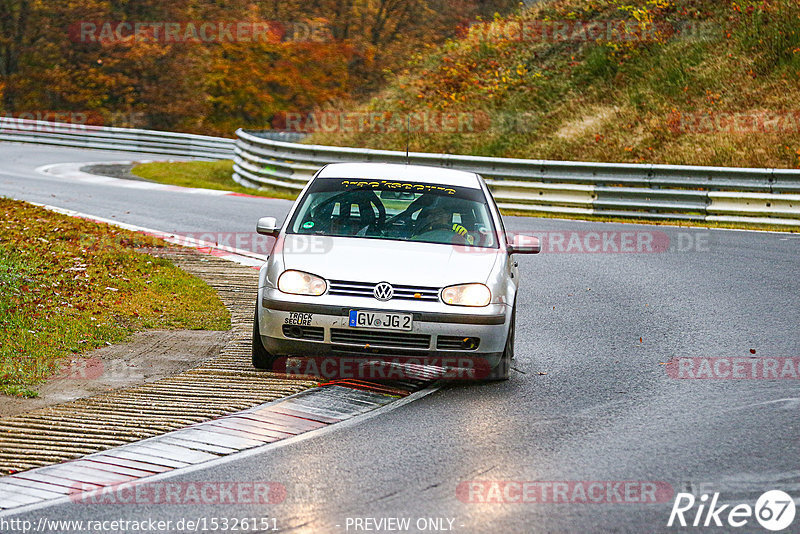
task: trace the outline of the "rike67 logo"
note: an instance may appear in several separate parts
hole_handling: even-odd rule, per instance
[[[780,490],[772,490],[764,493],[757,500],[754,508],[747,504],[718,504],[720,493],[714,493],[709,502],[709,494],[703,494],[697,500],[694,495],[689,493],[678,493],[674,502],[670,515],[667,526],[720,527],[726,526],[733,527],[753,526],[750,522],[753,517],[765,529],[772,531],[781,531],[789,527],[795,518],[796,506],[792,496]]]

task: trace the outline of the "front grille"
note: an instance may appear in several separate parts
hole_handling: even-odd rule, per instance
[[[431,336],[426,334],[417,334],[363,330],[331,329],[331,342],[334,343],[352,345],[362,347],[370,344],[370,347],[424,349],[429,349]]]
[[[354,296],[374,298],[373,292],[376,284],[372,283],[329,280],[329,295]],[[404,300],[415,300],[431,302],[437,302],[439,299],[439,288],[430,287],[399,285],[393,285],[394,292],[393,299]]]
[[[479,347],[480,338],[460,336],[437,336],[437,349],[444,350],[475,350]]]
[[[320,327],[316,327],[292,325],[282,325],[282,331],[285,337],[296,339],[302,339],[316,341],[324,341],[324,328]]]

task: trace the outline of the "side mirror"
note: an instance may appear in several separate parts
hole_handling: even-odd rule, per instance
[[[538,254],[541,249],[540,243],[537,237],[518,234],[513,237],[511,242],[507,244],[507,250],[509,254]]]
[[[279,234],[281,229],[278,225],[276,217],[263,217],[258,220],[256,228],[258,234],[266,235],[276,237],[276,239]]]

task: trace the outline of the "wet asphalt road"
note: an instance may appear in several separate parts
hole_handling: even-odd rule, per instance
[[[424,397],[377,416],[335,426],[327,431],[211,464],[200,470],[173,473],[165,482],[274,481],[287,486],[285,502],[267,506],[61,504],[11,516],[18,519],[171,520],[173,530],[180,519],[271,517],[281,532],[399,532],[365,519],[408,518],[411,532],[433,532],[438,525],[459,532],[667,532],[671,507],[677,491],[720,493],[720,504],[753,503],[764,491],[782,488],[800,502],[800,382],[796,380],[704,380],[671,378],[663,364],[672,358],[745,358],[755,358],[800,357],[800,235],[579,222],[550,219],[506,218],[508,230],[548,232],[549,243],[592,232],[647,231],[668,250],[651,253],[564,253],[553,250],[519,259],[523,279],[518,311],[517,357],[510,381],[496,384],[449,384]],[[61,180],[36,174],[33,168],[50,163],[135,159],[141,155],[0,144],[0,195],[49,204],[164,231],[201,232],[251,232],[258,216],[284,216],[290,204],[286,201],[128,189]],[[587,489],[592,481],[641,481],[669,489],[653,503],[496,502],[515,499],[477,489],[499,489],[504,481],[562,482]],[[752,517],[744,528],[714,528],[710,531],[765,532]],[[800,532],[800,516],[787,531]],[[495,502],[470,502],[484,497]]]

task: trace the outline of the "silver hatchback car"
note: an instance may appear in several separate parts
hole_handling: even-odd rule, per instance
[[[423,166],[363,163],[329,164],[318,172],[300,194],[281,229],[273,216],[258,220],[257,232],[277,238],[271,255],[261,269],[253,328],[252,359],[255,368],[284,371],[288,359],[322,358],[335,367],[337,359],[362,358],[384,360],[400,358],[413,364],[473,367],[468,377],[507,380],[513,353],[519,274],[513,253],[538,253],[538,239],[520,236],[508,243],[501,215],[483,179],[475,173]]]

